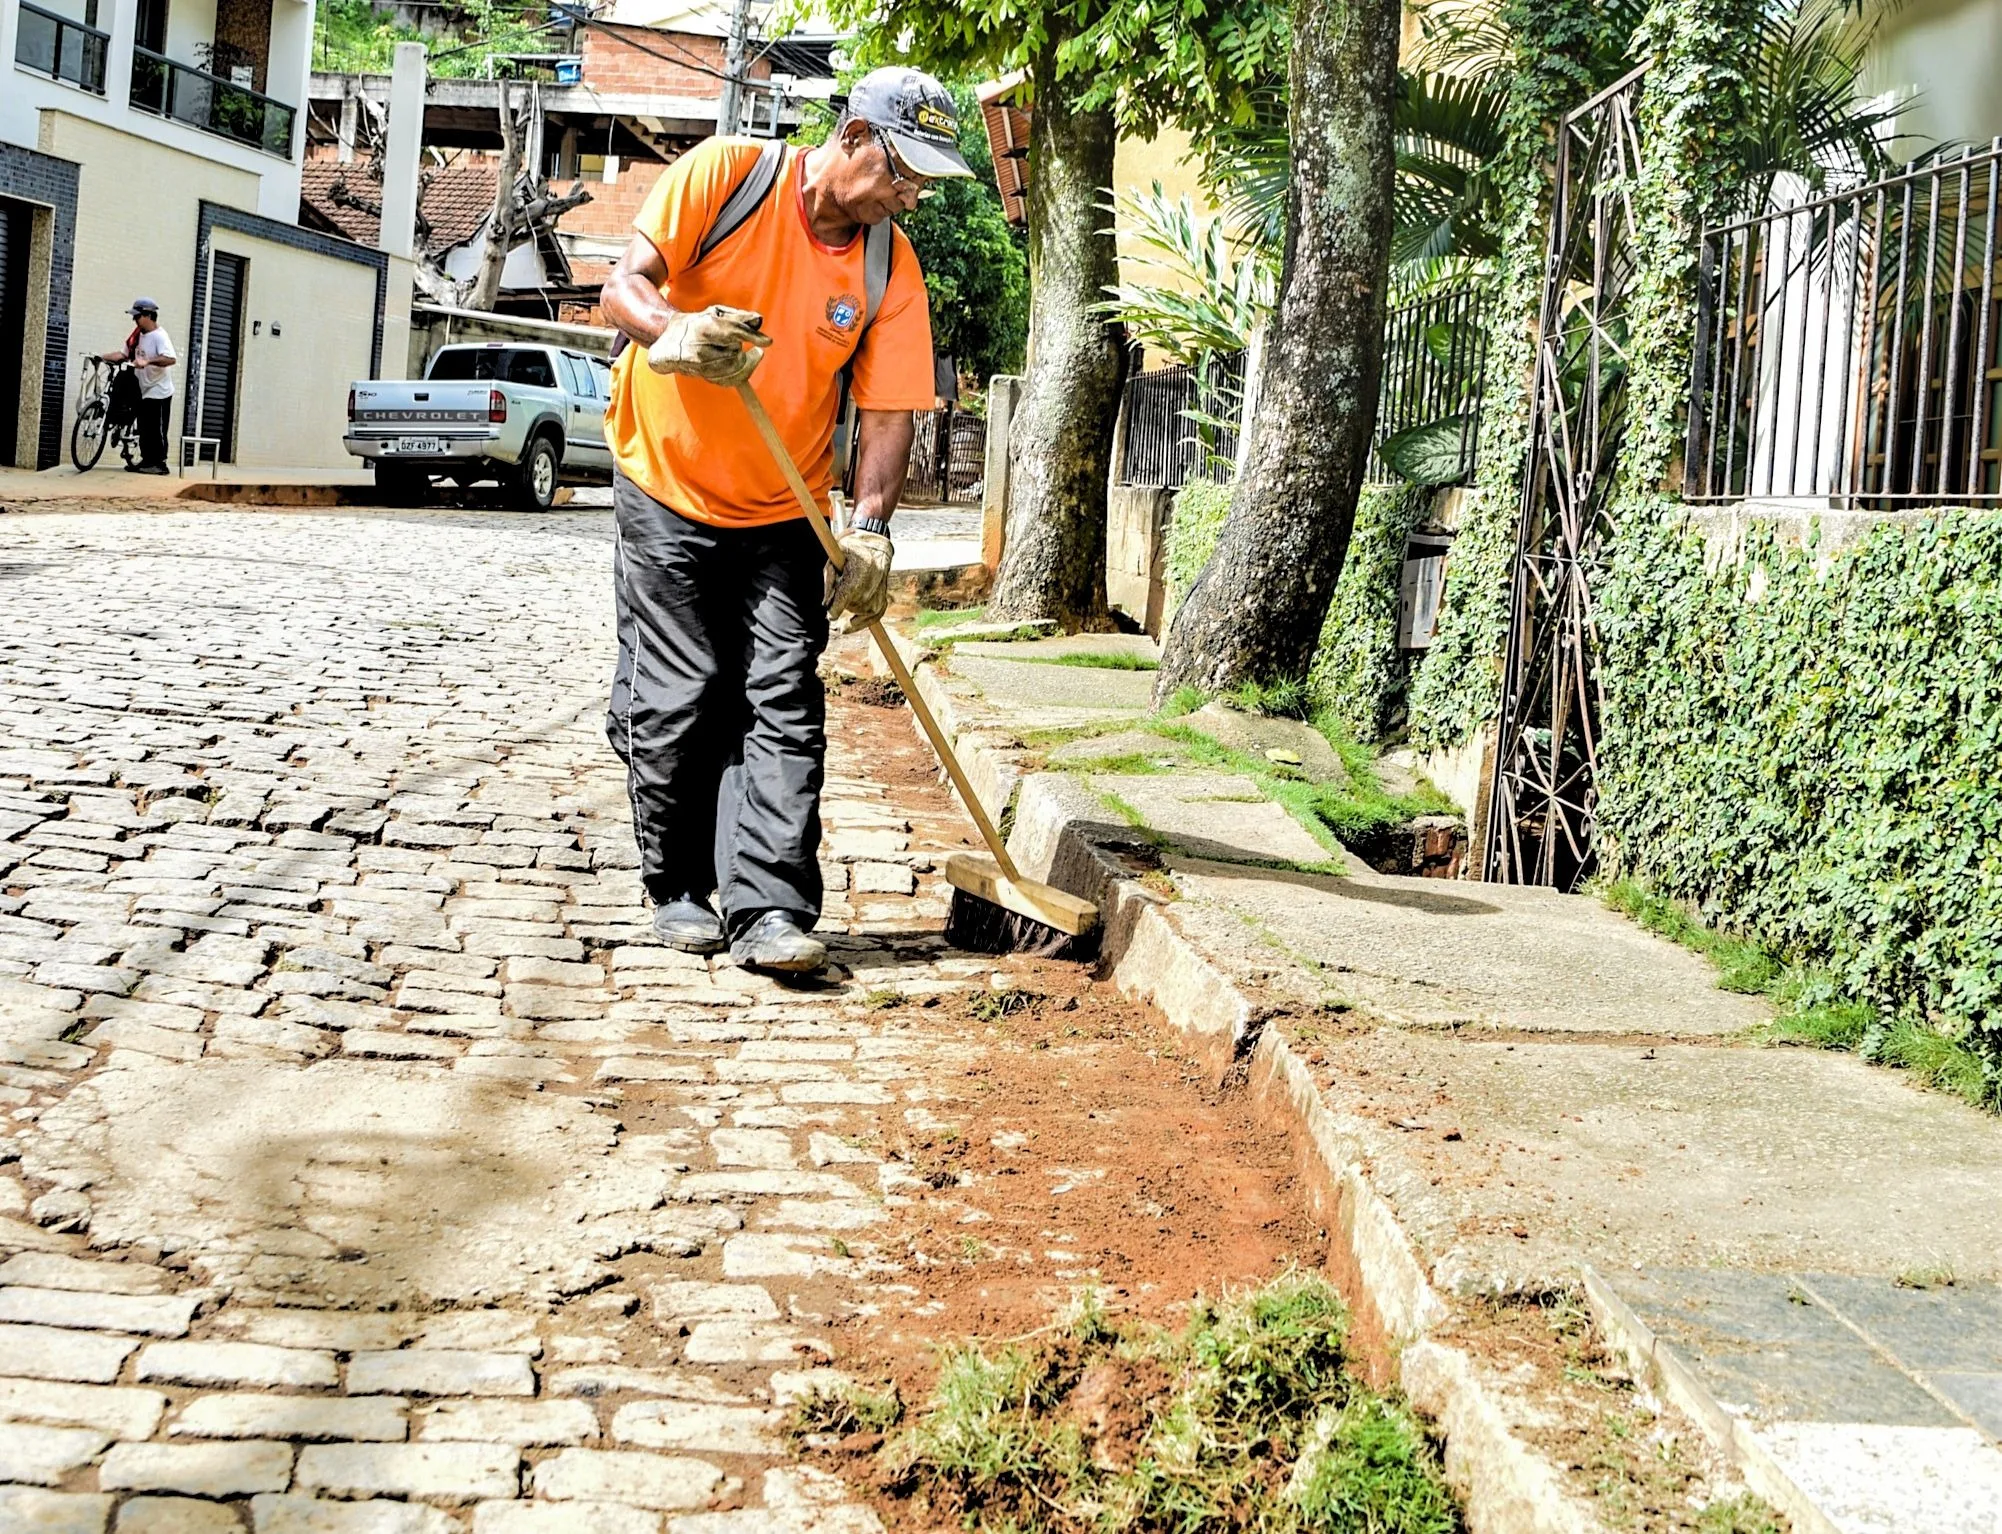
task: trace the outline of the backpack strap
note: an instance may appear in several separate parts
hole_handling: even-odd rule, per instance
[[[733,189],[699,244],[693,264],[698,263],[747,222],[770,194],[783,168],[787,146],[784,141],[774,139],[765,144],[751,168]],[[622,331],[615,339],[610,356],[615,362],[631,341]]]
[[[881,308],[887,291],[895,246],[894,219],[887,219],[866,229],[864,236],[864,271],[865,305],[864,318],[857,342],[858,351]],[[853,499],[856,462],[856,446],[859,439],[859,411],[852,398],[853,355],[840,372],[834,444],[834,478],[847,497]]]
[[[698,246],[694,262],[700,262],[747,221],[762,204],[776,183],[784,163],[787,146],[784,141],[773,139],[764,145],[752,167],[733,190]]]

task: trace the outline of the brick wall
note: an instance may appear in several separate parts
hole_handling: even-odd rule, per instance
[[[47,231],[45,310],[32,292],[29,297],[29,324],[41,313],[44,333],[38,429],[32,467],[51,468],[61,460],[70,336],[70,304],[80,168],[76,163],[0,142],[0,195],[25,201],[51,211],[34,219],[36,232]],[[0,444],[0,461],[14,462],[15,443]],[[31,401],[23,397],[21,410],[25,416]]]
[[[591,89],[610,94],[655,94],[716,100],[720,94],[724,47],[720,38],[641,27],[600,24],[585,29],[583,39],[584,81]],[[750,71],[752,78],[769,78],[769,61],[759,61]]]

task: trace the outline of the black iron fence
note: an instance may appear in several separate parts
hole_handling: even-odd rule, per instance
[[[986,418],[948,405],[938,410],[919,414],[906,488],[906,499],[980,503],[985,472]]]
[[[1217,353],[1195,366],[1175,364],[1130,376],[1124,393],[1124,447],[1118,474],[1122,483],[1178,488],[1192,480],[1223,482],[1231,477],[1236,459],[1244,387],[1245,353]]]
[[[1386,318],[1375,449],[1368,470],[1368,482],[1380,484],[1403,478],[1434,486],[1471,481],[1475,466],[1480,416],[1481,382],[1487,347],[1481,293],[1469,285],[1447,289],[1390,309]]]
[[[106,53],[110,35],[72,19],[22,1],[17,29],[16,64],[101,96],[105,93]]]
[[[1702,237],[1697,320],[1684,492],[1690,500],[1805,499],[1861,508],[1993,502],[2002,494],[2002,380],[1997,255],[1998,180],[2002,178],[2002,138],[1985,148],[1867,186],[1708,229]]]
[[[285,158],[292,156],[295,109],[251,89],[177,62],[143,48],[133,48],[131,105]]]

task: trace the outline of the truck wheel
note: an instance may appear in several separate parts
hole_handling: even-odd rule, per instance
[[[517,509],[536,512],[547,511],[554,501],[559,479],[559,454],[553,441],[548,436],[538,436],[530,440],[523,458],[517,467],[510,488],[511,498]]]
[[[413,506],[423,502],[431,486],[428,476],[405,465],[392,463],[377,459],[374,465],[375,487],[380,500],[391,506]]]

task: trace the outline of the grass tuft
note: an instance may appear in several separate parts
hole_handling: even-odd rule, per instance
[[[931,629],[979,623],[984,621],[985,606],[976,606],[968,608],[948,609],[920,609],[911,619],[912,628],[919,632]]]
[[[904,1405],[894,1384],[877,1391],[848,1381],[830,1384],[815,1384],[795,1402],[784,1424],[784,1434],[793,1442],[812,1435],[824,1434],[845,1435],[860,1432],[887,1432],[904,1418]]]
[[[1160,662],[1156,658],[1128,651],[1098,652],[1094,650],[1056,655],[1025,655],[1020,659],[1037,664],[1142,672],[1158,671]]]
[[[1462,1527],[1430,1443],[1408,1410],[1362,1385],[1348,1370],[1346,1309],[1324,1279],[1296,1272],[1258,1289],[1195,1305],[1179,1332],[1115,1320],[1097,1292],[1088,1292],[1032,1345],[1008,1344],[990,1353],[970,1344],[948,1354],[928,1403],[884,1450],[881,1482],[912,1501],[924,1524],[1044,1534],[1087,1529],[1107,1534],[1162,1530],[1255,1529],[1274,1534],[1345,1531],[1376,1534],[1453,1534]]]

